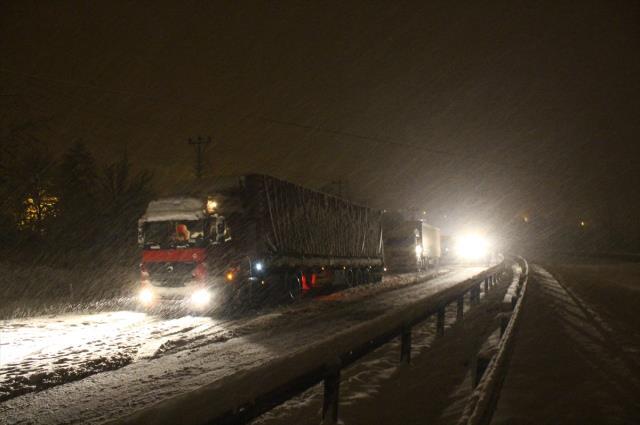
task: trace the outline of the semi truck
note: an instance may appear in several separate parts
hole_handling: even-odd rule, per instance
[[[142,249],[140,302],[148,307],[169,299],[180,300],[198,308],[209,308],[216,304],[258,297],[276,297],[299,298],[309,291],[331,285],[353,285],[381,280],[383,271],[382,212],[266,175],[252,174],[243,176],[218,178],[200,181],[178,195],[152,201],[138,223],[139,244]]]
[[[400,212],[389,212],[384,215],[383,220],[384,242],[384,259],[387,270],[394,272],[405,272],[425,270],[438,265],[441,256],[440,229],[420,220],[406,219]]]

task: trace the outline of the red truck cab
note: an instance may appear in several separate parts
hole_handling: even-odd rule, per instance
[[[215,276],[210,274],[208,262],[209,246],[218,243],[223,243],[227,238],[227,231],[223,217],[217,211],[217,201],[213,199],[204,199],[188,198],[167,198],[156,200],[150,203],[144,216],[139,219],[138,234],[139,243],[142,249],[140,302],[146,306],[154,306],[163,300],[170,299],[188,303],[191,307],[202,308],[209,307],[216,294],[216,286],[220,286],[225,278],[234,276]]]

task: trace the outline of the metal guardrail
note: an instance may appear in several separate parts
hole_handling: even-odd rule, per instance
[[[504,303],[513,307],[512,311],[508,316],[508,321],[500,320],[501,336],[497,351],[484,371],[476,388],[469,398],[467,405],[457,425],[488,425],[491,421],[497,405],[500,390],[504,381],[513,346],[514,337],[519,320],[522,307],[522,302],[525,293],[529,275],[529,266],[526,260],[520,256],[515,259],[522,269],[519,280],[513,289],[513,297]],[[505,297],[511,297],[508,293]]]
[[[482,288],[486,293],[497,283],[499,274],[506,268],[504,262],[474,277],[433,295],[399,311],[393,311],[339,333],[335,337],[287,357],[276,359],[250,371],[229,376],[189,394],[171,399],[137,413],[126,419],[123,423],[186,424],[214,424],[219,425],[244,424],[319,383],[324,383],[324,397],[322,415],[322,424],[335,424],[338,420],[339,395],[341,370],[397,337],[401,338],[400,361],[408,363],[411,359],[412,328],[435,315],[436,319],[436,335],[443,336],[445,329],[445,310],[448,305],[457,303],[457,320],[462,319],[465,296],[469,296],[471,305],[479,304]]]

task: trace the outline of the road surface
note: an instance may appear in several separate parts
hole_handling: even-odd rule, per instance
[[[493,420],[493,425],[554,423],[565,424],[634,424],[640,417],[640,334],[638,330],[638,303],[640,299],[640,264],[603,262],[592,259],[588,262],[545,265],[531,264],[531,275],[524,301],[521,319],[515,339],[513,354]]]
[[[190,391],[234,373],[258,366],[267,359],[301,350],[308,344],[331,335],[337,329],[345,329],[394,308],[399,308],[452,286],[482,271],[481,267],[454,268],[447,273],[422,283],[412,284],[415,276],[393,276],[381,284],[358,287],[294,304],[266,310],[238,318],[200,317],[191,316],[167,318],[131,311],[115,311],[92,314],[39,317],[3,321],[0,330],[0,390],[3,401],[0,405],[0,423],[99,423],[124,417],[134,411]]]

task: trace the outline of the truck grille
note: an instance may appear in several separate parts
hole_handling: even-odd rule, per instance
[[[146,266],[148,272],[152,283],[157,286],[168,287],[184,287],[186,282],[193,279],[192,272],[195,267],[195,263],[171,262],[164,262],[160,263],[147,263]]]

